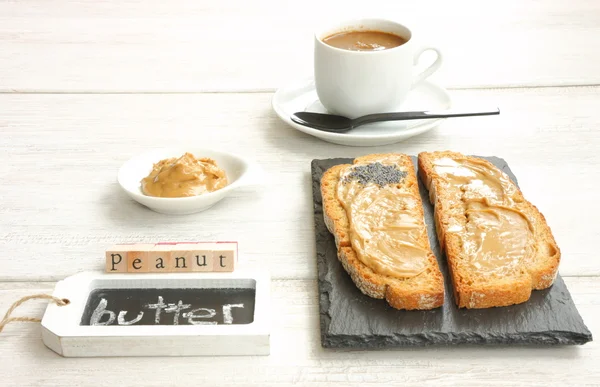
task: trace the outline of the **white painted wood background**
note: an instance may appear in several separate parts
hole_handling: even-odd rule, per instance
[[[115,242],[197,239],[238,239],[242,267],[268,267],[272,276],[273,309],[280,311],[274,324],[269,357],[150,359],[63,359],[42,346],[39,324],[11,324],[0,335],[0,386],[61,386],[117,384],[137,386],[198,385],[365,385],[377,383],[388,385],[600,385],[600,347],[596,342],[569,348],[460,347],[383,351],[333,351],[320,348],[309,160],[314,158],[351,157],[377,151],[417,152],[444,149],[504,157],[514,171],[526,196],[543,211],[563,252],[561,271],[583,318],[597,340],[600,333],[600,262],[597,258],[600,148],[600,2],[593,0],[549,1],[369,1],[367,12],[361,3],[340,1],[204,0],[145,1],[0,0],[0,313],[22,295],[51,291],[54,282],[81,270],[101,270],[103,249]],[[446,53],[446,62],[435,80],[450,88],[456,106],[491,105],[502,108],[500,117],[454,119],[435,130],[402,143],[376,148],[351,148],[325,143],[285,126],[270,109],[271,92],[291,80],[311,74],[312,30],[321,22],[362,12],[389,15],[416,26],[430,43],[438,45]],[[118,168],[128,157],[153,147],[190,144],[221,147],[257,160],[272,175],[273,183],[258,192],[240,192],[204,214],[182,217],[161,216],[145,209],[121,194],[115,181]],[[44,307],[34,302],[19,313],[41,317]]]
[[[75,1],[71,0],[1,0],[0,5],[0,63],[4,64],[0,73],[1,90],[144,91],[271,90],[295,77],[312,74],[312,31],[323,22],[356,15],[382,15],[403,20],[425,36],[426,40],[443,48],[447,61],[438,77],[448,87],[479,87],[512,85],[599,84],[600,80],[597,64],[600,59],[600,24],[598,18],[600,2],[593,0],[498,1],[460,0],[450,2],[441,0],[403,1],[370,0],[366,3],[357,1],[287,0],[224,0],[214,1],[174,0],[168,1],[144,0]]]

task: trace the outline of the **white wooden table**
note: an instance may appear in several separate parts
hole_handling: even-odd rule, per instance
[[[378,383],[389,385],[600,385],[600,346],[597,341],[578,347],[550,348],[499,347],[489,348],[461,347],[362,352],[325,350],[320,346],[315,254],[309,172],[311,159],[396,151],[414,154],[420,151],[446,149],[506,158],[519,179],[525,195],[543,211],[564,254],[560,269],[583,318],[597,340],[600,333],[600,261],[597,257],[600,161],[600,2],[593,0],[501,1],[497,2],[432,0],[416,2],[370,0],[368,8],[418,27],[446,53],[446,63],[434,80],[450,88],[455,104],[486,103],[502,107],[500,117],[448,120],[435,130],[402,143],[376,148],[352,148],[328,144],[289,128],[269,108],[273,90],[292,80],[312,74],[312,31],[320,22],[360,13],[362,2],[305,0],[301,1],[112,0],[102,1],[46,0],[0,1],[0,312],[23,295],[51,291],[56,281],[82,270],[101,270],[103,250],[114,242],[173,240],[239,240],[242,265],[266,267],[272,274],[272,305],[276,312],[269,357],[199,358],[63,358],[43,347],[39,324],[14,323],[0,333],[0,386],[129,385],[133,386],[200,385],[326,385],[363,386]],[[163,145],[216,144],[258,161],[277,183],[262,190],[241,192],[205,213],[183,217],[162,216],[133,203],[117,188],[116,171],[133,154]],[[18,313],[41,317],[45,304],[32,302]]]

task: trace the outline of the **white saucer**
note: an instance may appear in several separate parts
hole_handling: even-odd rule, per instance
[[[430,130],[439,124],[444,119],[434,119],[403,121],[394,121],[369,124],[359,127],[347,133],[333,133],[321,131],[294,123],[290,118],[293,113],[301,111],[307,111],[323,113],[327,112],[318,99],[315,87],[314,80],[311,78],[300,81],[277,90],[272,100],[273,109],[282,120],[296,129],[331,143],[350,146],[373,146],[393,144]],[[445,110],[451,108],[451,99],[447,91],[439,85],[427,81],[421,83],[412,90],[404,103],[397,111],[430,110]]]

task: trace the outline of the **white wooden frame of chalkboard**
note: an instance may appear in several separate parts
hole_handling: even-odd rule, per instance
[[[268,355],[270,351],[269,291],[270,279],[267,273],[237,271],[233,273],[212,273],[126,274],[108,274],[97,272],[86,272],[77,274],[57,283],[53,296],[70,300],[67,306],[48,305],[42,320],[42,338],[45,345],[57,353],[65,357],[134,356],[264,355]],[[80,325],[81,319],[89,294],[96,289],[125,288],[248,288],[248,282],[255,281],[256,298],[253,322],[249,324],[229,325],[201,325],[89,326]]]

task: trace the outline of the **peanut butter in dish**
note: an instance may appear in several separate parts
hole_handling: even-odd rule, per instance
[[[148,176],[141,180],[141,187],[144,194],[150,196],[171,198],[196,196],[215,191],[225,187],[228,183],[227,177],[225,171],[219,168],[214,160],[207,158],[197,158],[190,153],[186,153],[178,158],[171,158],[162,160],[155,164],[152,171]]]

